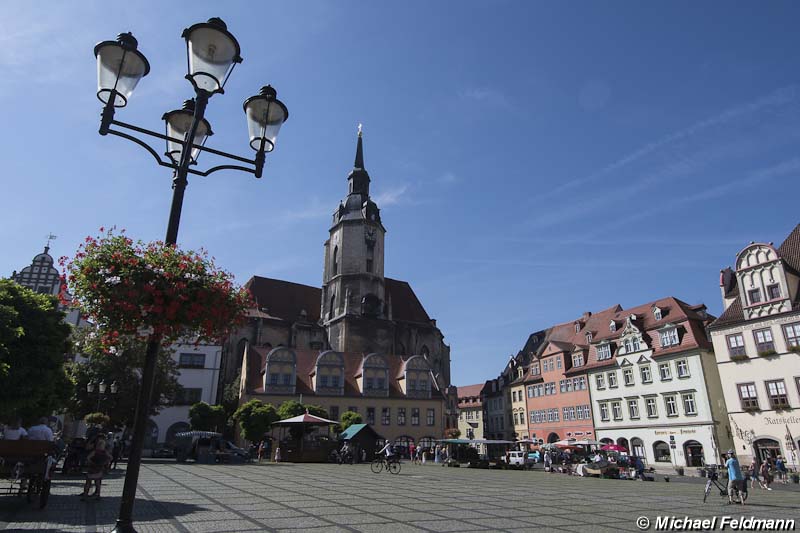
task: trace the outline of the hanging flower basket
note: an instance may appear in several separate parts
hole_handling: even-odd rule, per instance
[[[100,227],[100,237],[87,237],[72,260],[62,256],[63,279],[74,297],[70,303],[77,306],[85,315],[102,327],[107,345],[112,345],[120,335],[156,334],[169,343],[180,337],[193,337],[198,342],[218,342],[243,320],[245,310],[252,305],[251,295],[245,290],[234,286],[232,275],[216,267],[205,251],[183,251],[176,247],[159,241],[147,244],[133,240],[124,235],[124,230],[116,235],[113,228],[107,231]]]

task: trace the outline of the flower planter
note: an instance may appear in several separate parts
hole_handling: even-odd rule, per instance
[[[758,354],[761,357],[769,357],[777,354],[778,353],[774,350],[767,350],[763,351],[759,351]]]

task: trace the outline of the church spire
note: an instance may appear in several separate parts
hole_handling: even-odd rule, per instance
[[[358,133],[357,148],[355,160],[354,164],[354,168],[359,169],[364,169],[363,153],[362,134],[362,125],[363,124],[359,123],[358,128]]]

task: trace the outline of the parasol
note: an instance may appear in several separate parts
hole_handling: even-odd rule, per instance
[[[626,452],[628,451],[625,447],[615,444],[608,444],[603,446],[600,449],[603,451]]]

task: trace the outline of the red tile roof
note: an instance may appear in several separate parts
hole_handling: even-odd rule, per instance
[[[391,303],[392,319],[402,321],[426,323],[430,323],[430,318],[416,296],[413,290],[407,282],[385,278],[385,287],[387,295],[387,300],[391,297]]]

